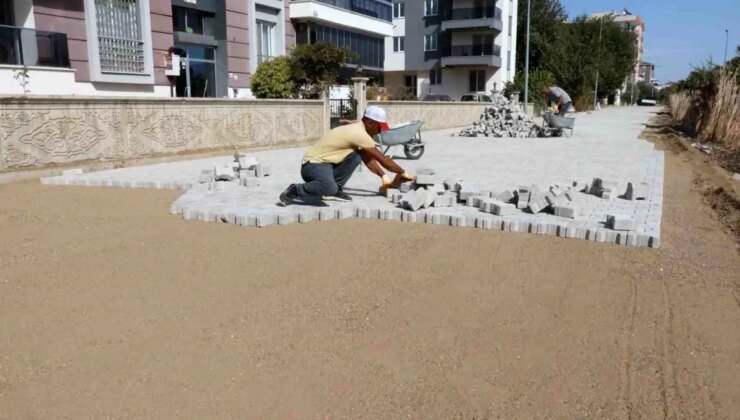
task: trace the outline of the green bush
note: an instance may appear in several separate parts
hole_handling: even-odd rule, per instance
[[[285,57],[279,57],[260,64],[251,79],[251,87],[253,95],[259,98],[289,98],[293,91],[293,83],[292,78],[291,63],[289,59]]]
[[[529,102],[534,104],[537,109],[544,109],[547,104],[547,97],[541,94],[540,90],[544,87],[549,87],[556,86],[554,76],[548,71],[542,70],[530,71],[529,76]],[[503,92],[504,96],[509,96],[515,91],[520,91],[520,101],[523,101],[524,91],[524,72],[519,72],[515,76],[514,83],[508,82],[505,86]]]

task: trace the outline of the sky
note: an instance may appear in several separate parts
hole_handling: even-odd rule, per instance
[[[725,29],[729,29],[728,60],[734,56],[736,46],[740,44],[740,0],[560,0],[571,19],[579,15],[605,11],[621,12],[625,6],[632,13],[640,16],[645,23],[643,60],[656,64],[655,76],[660,82],[675,81],[684,78],[692,70],[692,66],[700,65],[710,58],[719,63],[723,61],[725,48]],[[526,0],[519,0],[519,7],[526,6]]]

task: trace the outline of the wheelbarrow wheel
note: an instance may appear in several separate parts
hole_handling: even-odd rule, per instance
[[[409,144],[404,145],[404,153],[407,158],[411,160],[416,160],[420,158],[424,154],[425,148],[423,144],[417,144],[421,142],[417,139],[409,141]]]

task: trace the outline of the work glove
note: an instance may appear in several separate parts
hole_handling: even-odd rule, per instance
[[[379,190],[380,195],[386,195],[388,189],[396,189],[404,182],[408,182],[413,181],[414,177],[406,171],[404,173],[396,175],[392,182],[387,176],[383,176],[383,183]]]

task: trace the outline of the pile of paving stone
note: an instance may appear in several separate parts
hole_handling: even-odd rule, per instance
[[[496,95],[493,99],[494,105],[486,108],[480,117],[478,122],[473,123],[473,126],[462,130],[458,136],[473,137],[512,137],[521,138],[532,137],[532,133],[536,131],[531,129],[535,126],[534,120],[523,112],[517,104],[512,104],[508,99],[501,95]]]
[[[596,177],[589,183],[575,181],[567,185],[555,184],[545,191],[534,185],[528,186],[521,186],[515,190],[507,190],[499,193],[478,189],[474,183],[449,178],[440,183],[432,168],[418,168],[415,180],[411,183],[402,184],[399,189],[390,189],[385,193],[388,199],[403,209],[415,212],[425,208],[438,207],[466,206],[476,208],[482,212],[500,216],[507,216],[523,212],[534,214],[545,212],[560,217],[574,219],[584,214],[578,202],[576,192],[594,195],[607,199],[622,198],[630,200],[645,199],[648,194],[648,186],[646,182],[628,183],[625,193],[619,194],[617,183],[605,181]],[[606,225],[613,230],[631,230],[635,228],[635,221],[628,217],[617,215],[608,215]]]
[[[233,163],[226,165],[220,165],[216,166],[212,169],[206,169],[202,170],[199,178],[199,183],[208,183],[210,189],[222,189],[226,186],[221,182],[233,182],[248,187],[259,186],[259,178],[269,176],[271,172],[270,166],[259,162],[256,158],[240,153],[235,153]]]

